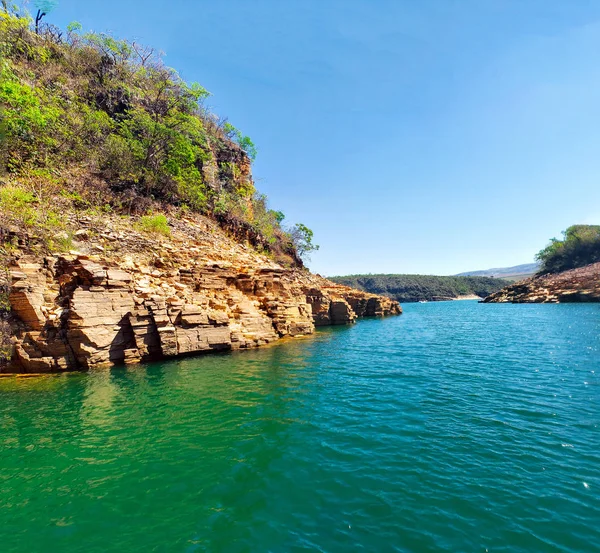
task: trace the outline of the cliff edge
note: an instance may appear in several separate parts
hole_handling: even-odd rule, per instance
[[[0,371],[41,372],[85,369],[102,365],[145,361],[211,351],[257,347],[283,337],[310,334],[319,325],[352,323],[358,316],[378,316],[400,313],[400,306],[392,300],[346,288],[307,272],[301,259],[317,248],[311,230],[303,224],[287,225],[283,212],[270,208],[267,197],[256,189],[251,167],[258,150],[250,138],[222,117],[213,114],[205,103],[211,94],[198,83],[188,83],[172,68],[166,66],[156,49],[71,25],[65,32],[51,25],[39,25],[17,7],[4,2],[0,10],[0,111],[2,115],[0,138]]]
[[[5,230],[3,237],[14,245],[9,267],[12,346],[12,359],[2,370],[6,372],[50,372],[87,369],[111,364],[134,363],[212,351],[254,348],[287,337],[312,334],[316,326],[353,323],[357,317],[401,314],[398,302],[336,284],[300,268],[287,268],[228,236],[215,221],[198,214],[170,221],[170,236],[158,236],[134,230],[130,218],[104,215],[96,217],[67,215],[74,238],[69,252],[41,254],[30,237]]]

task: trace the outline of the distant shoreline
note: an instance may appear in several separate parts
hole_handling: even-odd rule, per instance
[[[413,303],[435,303],[455,301],[471,300],[477,300],[479,301],[483,299],[482,297],[475,295],[463,295],[465,296],[452,297],[448,297],[437,299],[421,300],[407,301],[403,301],[402,304]]]
[[[447,301],[459,299],[472,300],[478,300],[500,291],[503,287],[508,286],[511,282],[500,279],[485,277],[446,276],[425,275],[381,274],[365,274],[363,275],[354,275],[330,277],[331,281],[371,293],[385,295],[401,303],[424,301]]]

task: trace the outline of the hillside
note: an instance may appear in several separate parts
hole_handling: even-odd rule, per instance
[[[573,225],[564,231],[562,239],[553,238],[548,245],[537,254],[537,258],[540,263],[539,273],[533,277],[505,288],[485,298],[485,303],[547,303],[596,302],[600,301],[600,225]]]
[[[511,280],[520,280],[531,276],[537,272],[540,267],[539,263],[530,263],[510,267],[500,268],[493,268],[485,270],[479,270],[460,273],[455,276],[479,276],[501,278]]]
[[[51,26],[37,25],[22,13],[18,15],[4,5],[0,12],[0,291],[0,372],[52,372],[147,361],[212,351],[236,350],[261,346],[282,338],[311,334],[316,326],[351,323],[358,317],[400,314],[398,302],[330,282],[305,270],[301,257],[313,250],[312,231],[300,223],[286,228],[283,213],[269,208],[267,198],[256,190],[250,168],[257,151],[251,140],[227,122],[208,112],[203,103],[209,93],[198,84],[187,84],[149,48],[102,34],[82,34],[76,24],[63,32]]]
[[[596,263],[558,273],[550,273],[537,276],[508,286],[484,299],[484,303],[559,303],[600,302],[600,263]]]
[[[299,255],[313,249],[311,231],[301,224],[283,228],[284,214],[269,207],[267,198],[255,189],[250,166],[257,152],[252,140],[226,120],[210,112],[205,105],[210,93],[198,83],[186,83],[174,69],[165,66],[155,49],[100,33],[82,33],[79,24],[73,24],[65,31],[43,24],[36,33],[30,18],[0,8],[0,104],[2,111],[0,162],[0,207],[4,220],[46,238],[49,249],[68,244],[55,244],[51,237],[64,229],[62,212],[71,210],[132,216],[153,215],[182,216],[192,212],[206,215],[217,221],[222,228],[241,239],[246,239],[287,266],[302,266]]]
[[[390,275],[354,275],[330,277],[332,281],[368,292],[387,296],[399,302],[434,301],[453,299],[466,296],[472,296],[485,297],[505,286],[508,282],[500,279],[481,277],[439,276],[421,275],[410,275],[392,274]]]

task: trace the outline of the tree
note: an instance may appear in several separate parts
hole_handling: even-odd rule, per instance
[[[307,227],[303,224],[299,223],[292,228],[290,232],[290,236],[293,244],[299,256],[305,260],[309,258],[310,253],[319,249],[319,245],[313,244],[313,238],[314,234],[312,230]]]
[[[541,273],[555,273],[583,266],[600,261],[600,226],[594,225],[573,225],[563,232],[563,240],[552,238],[550,244],[538,253],[536,258],[541,264]]]
[[[35,32],[39,34],[39,24],[44,16],[51,12],[58,4],[58,0],[34,0],[34,5],[38,10],[35,19]]]
[[[228,122],[224,123],[223,130],[230,139],[235,141],[246,153],[252,161],[255,161],[257,153],[257,149],[255,145],[249,136],[245,135],[238,129]]]

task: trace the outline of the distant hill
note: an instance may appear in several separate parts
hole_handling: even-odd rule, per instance
[[[540,269],[540,265],[537,263],[530,263],[504,268],[493,268],[485,270],[478,270],[461,273],[455,276],[474,276],[489,277],[502,278],[510,280],[519,280],[530,277]]]
[[[432,301],[450,300],[466,296],[486,297],[498,291],[510,283],[506,280],[488,277],[413,275],[391,274],[386,275],[379,274],[375,275],[353,275],[330,277],[332,281],[368,292],[384,295],[401,302]]]

